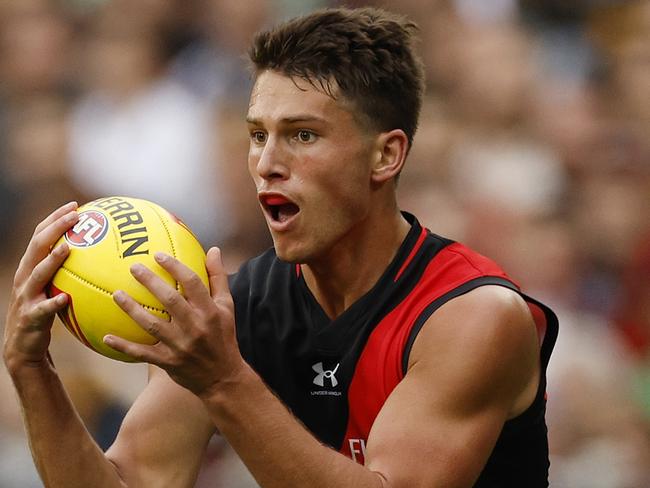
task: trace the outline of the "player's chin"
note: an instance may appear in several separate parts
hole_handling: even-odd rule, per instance
[[[302,254],[295,249],[290,246],[284,245],[281,241],[282,239],[274,239],[274,244],[276,255],[282,261],[295,264],[304,262],[302,258]]]
[[[305,243],[292,239],[285,235],[277,235],[272,233],[272,235],[276,256],[281,260],[285,262],[297,264],[305,263],[308,258],[309,254],[306,249]]]

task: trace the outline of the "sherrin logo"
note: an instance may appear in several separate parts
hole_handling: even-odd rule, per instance
[[[66,241],[71,245],[77,247],[90,247],[102,241],[107,234],[109,225],[107,217],[104,213],[94,210],[88,210],[80,213],[78,222],[71,229],[66,232],[65,237]]]

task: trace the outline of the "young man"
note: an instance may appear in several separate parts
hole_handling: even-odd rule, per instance
[[[46,299],[43,289],[68,252],[65,244],[49,252],[53,242],[76,221],[75,203],[60,208],[38,226],[17,272],[7,323],[4,357],[19,394],[36,464],[48,487],[192,487],[206,443],[216,430],[227,438],[262,487],[546,487],[548,463],[544,409],[545,369],[558,327],[551,310],[521,294],[497,265],[463,246],[428,232],[412,216],[399,212],[394,191],[415,131],[422,93],[422,69],[412,50],[413,24],[383,11],[334,9],[296,19],[256,38],[251,54],[256,72],[247,119],[250,135],[249,165],[275,248],[248,263],[229,282],[215,247],[207,255],[210,292],[189,269],[168,255],[157,254],[157,260],[183,286],[183,296],[140,265],[132,267],[133,276],[160,298],[172,317],[170,322],[158,320],[119,290],[114,300],[160,342],[153,346],[138,345],[107,335],[105,343],[152,365],[149,384],[128,413],[116,442],[105,454],[98,449],[79,420],[46,354],[53,314],[65,306],[65,298]]]

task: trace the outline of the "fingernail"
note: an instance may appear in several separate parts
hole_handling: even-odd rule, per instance
[[[78,217],[78,215],[76,211],[74,212],[72,212],[66,216],[66,221],[71,222],[75,221]]]
[[[115,301],[119,303],[123,303],[125,300],[124,292],[120,290],[118,290],[114,292],[113,297]]]
[[[64,242],[55,248],[54,253],[59,256],[61,256],[65,254],[67,252],[68,248],[67,244]]]
[[[165,262],[167,259],[167,255],[161,252],[156,252],[154,255],[155,260],[160,263]]]
[[[132,274],[136,275],[140,275],[142,274],[144,270],[144,266],[142,264],[136,263],[137,264],[133,264],[130,269]]]
[[[55,299],[57,304],[61,305],[67,302],[67,295],[63,294],[58,294]]]

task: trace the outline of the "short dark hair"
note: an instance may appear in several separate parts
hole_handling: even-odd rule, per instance
[[[268,69],[288,76],[304,79],[334,98],[336,87],[346,100],[352,102],[370,128],[380,131],[402,129],[408,137],[410,147],[417,127],[424,89],[424,72],[422,63],[414,48],[417,25],[402,16],[375,8],[329,8],[292,19],[256,35],[249,53],[256,75]]]

